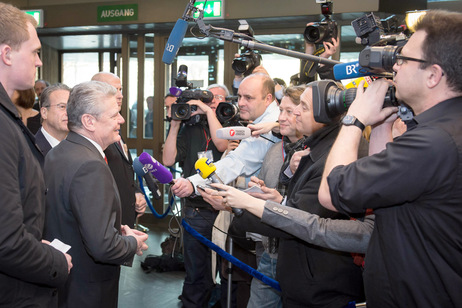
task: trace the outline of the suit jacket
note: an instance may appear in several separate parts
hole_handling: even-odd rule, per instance
[[[59,239],[72,247],[69,251],[74,265],[64,288],[59,290],[59,297],[60,307],[117,307],[118,283],[120,271],[120,265],[130,261],[136,251],[137,245],[135,238],[120,235],[120,200],[116,184],[109,168],[100,153],[92,143],[77,133],[70,132],[66,139],[48,153],[45,160],[46,183],[48,188],[45,236],[47,240]]]
[[[56,286],[63,285],[68,276],[67,261],[62,253],[48,245],[41,243],[45,214],[45,185],[40,162],[44,158],[35,144],[34,137],[23,124],[15,107],[0,82],[0,169],[2,173],[0,180],[0,307],[52,307],[57,304],[56,291]]]
[[[35,135],[36,144],[38,145],[44,156],[52,149],[52,147],[42,132],[40,128]]]
[[[135,193],[140,191],[134,179],[133,161],[129,153],[128,158],[124,155],[123,151],[118,143],[115,143],[108,146],[108,148],[104,151],[106,155],[110,169],[117,184],[119,194],[121,199],[122,209],[122,217],[121,221],[123,225],[127,225],[133,229],[136,218],[135,203]]]

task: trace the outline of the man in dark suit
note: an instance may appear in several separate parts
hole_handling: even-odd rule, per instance
[[[55,307],[57,303],[56,288],[65,283],[72,265],[70,255],[64,254],[41,240],[45,215],[45,184],[40,164],[43,160],[43,155],[35,145],[35,138],[24,125],[16,108],[10,98],[16,90],[23,90],[33,87],[37,68],[42,65],[37,52],[41,46],[35,28],[37,24],[33,18],[11,5],[0,3],[0,145],[0,169],[2,174],[0,183],[0,307]]]
[[[45,171],[48,190],[47,199],[47,209],[45,239],[59,238],[72,247],[69,252],[77,262],[64,288],[59,291],[60,307],[117,307],[120,265],[131,262],[134,254],[142,255],[142,251],[147,249],[145,242],[148,236],[144,233],[132,229],[125,225],[121,225],[121,201],[116,184],[109,168],[105,161],[104,149],[120,139],[119,133],[120,125],[125,122],[120,114],[116,99],[116,89],[103,82],[91,81],[76,85],[71,92],[67,107],[69,134],[62,142],[48,153],[45,160]]]
[[[69,131],[67,125],[68,121],[66,109],[70,91],[69,87],[63,84],[55,84],[48,87],[42,92],[40,100],[40,110],[42,122],[42,126],[35,135],[37,145],[39,146],[45,156],[50,150],[61,142],[67,135]]]
[[[140,216],[144,213],[147,205],[144,197],[135,181],[132,158],[126,146],[121,137],[119,141],[108,146],[105,152],[108,163],[117,185],[122,204],[122,224],[125,224],[133,228],[136,220],[137,215]],[[123,97],[122,92],[122,87],[120,79],[117,75],[106,72],[100,72],[93,76],[92,80],[104,82],[116,88],[117,92],[116,99],[119,107],[119,111],[121,110]]]

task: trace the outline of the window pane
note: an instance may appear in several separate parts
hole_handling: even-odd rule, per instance
[[[147,34],[145,38],[145,60],[144,67],[145,71],[144,76],[144,95],[145,99],[144,106],[144,137],[148,139],[153,139],[153,114],[154,92],[154,38],[153,34]]]
[[[63,83],[71,87],[72,87],[82,82],[88,81],[99,71],[98,58],[98,53],[63,53],[62,57],[63,61],[62,79]]]

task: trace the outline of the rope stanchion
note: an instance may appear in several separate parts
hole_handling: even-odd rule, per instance
[[[279,291],[282,291],[278,282],[262,274],[253,268],[236,258],[229,254],[218,246],[203,236],[194,229],[184,220],[182,220],[182,225],[187,232],[189,233],[205,245],[230,262],[254,277],[260,280],[266,284]]]
[[[143,184],[143,180],[141,176],[138,176],[138,179],[140,184],[140,188],[145,197],[146,202],[154,216],[157,218],[161,219],[167,216],[171,209],[171,207],[174,201],[174,196],[172,193],[172,196],[170,200],[169,205],[166,211],[162,215],[158,214],[156,210],[153,207],[145,191]]]

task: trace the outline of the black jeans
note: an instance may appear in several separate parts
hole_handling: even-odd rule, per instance
[[[196,308],[207,307],[211,292],[214,286],[211,271],[211,252],[209,248],[200,242],[187,232],[185,231],[183,235],[184,255],[184,262],[186,273],[182,294],[183,307],[187,308],[192,307]],[[211,241],[213,223],[218,213],[217,211],[208,210],[208,209],[185,207],[185,221],[194,229],[199,233]]]

